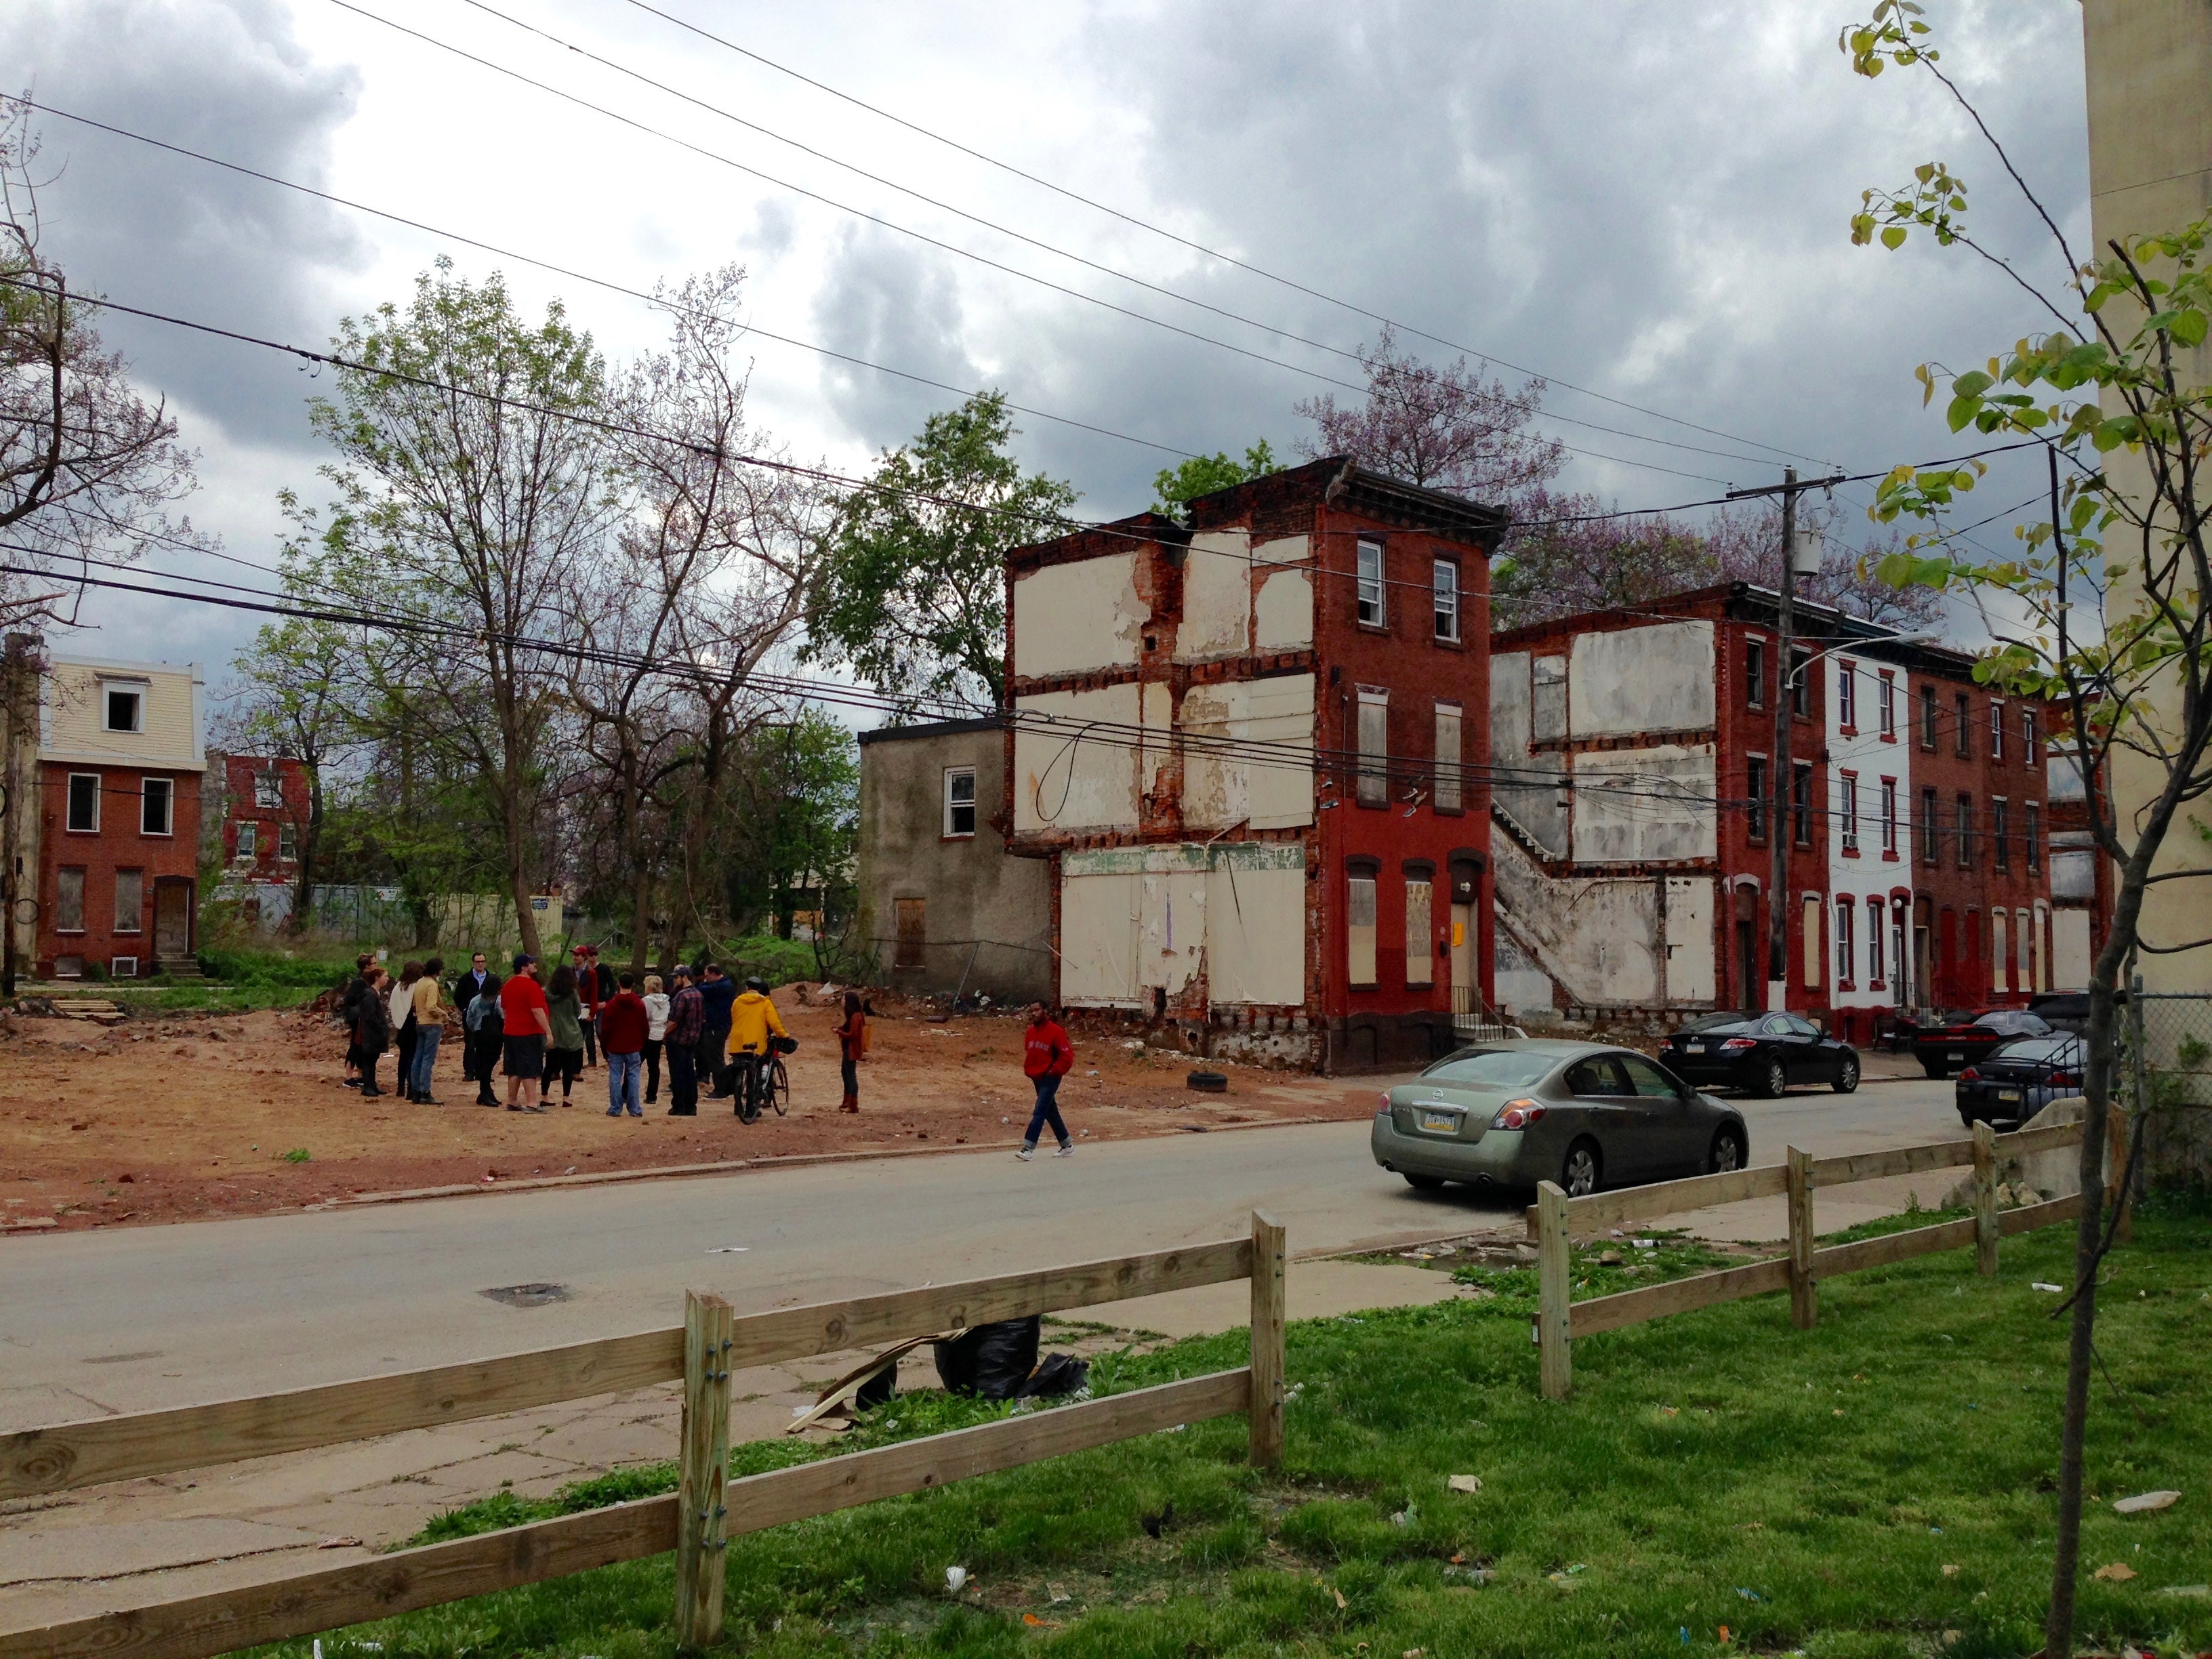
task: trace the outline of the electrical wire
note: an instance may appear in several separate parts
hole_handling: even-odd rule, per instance
[[[1272,271],[1019,168],[781,64],[643,0],[628,0],[630,4],[684,31],[974,159],[1099,212],[1256,276],[1372,321],[1604,403],[1734,442],[1766,450],[1782,456],[1833,465],[1806,453],[1708,426],[1564,380],[1401,321]]]

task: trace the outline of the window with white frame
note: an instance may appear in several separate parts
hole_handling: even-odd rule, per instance
[[[173,835],[173,781],[168,778],[148,777],[141,779],[141,831],[143,836],[167,836]]]
[[[1858,778],[1856,773],[1844,772],[1838,775],[1838,804],[1842,850],[1846,854],[1856,854],[1859,848]]]
[[[103,724],[105,731],[120,732],[138,732],[143,730],[144,708],[144,690],[143,687],[105,683],[103,686],[104,701]]]
[[[1838,665],[1838,713],[1840,727],[1846,731],[1855,730],[1856,724],[1856,677],[1855,665],[1847,660],[1839,660]]]
[[[2003,703],[1993,700],[1990,706],[1990,760],[2001,763],[2004,759],[2004,741],[2005,712]]]
[[[281,860],[292,861],[297,859],[297,837],[295,825],[289,822],[279,823],[277,839],[277,856]]]
[[[1435,756],[1434,805],[1437,811],[1455,811],[1463,810],[1462,769],[1462,709],[1457,702],[1439,702],[1435,706]]]
[[[1383,546],[1380,542],[1361,540],[1357,547],[1357,619],[1360,623],[1379,627],[1386,625],[1386,613]]]
[[[1898,854],[1897,785],[1895,779],[1885,778],[1881,782],[1880,811],[1882,850],[1885,854],[1893,856]]]
[[[1460,638],[1460,611],[1459,567],[1455,562],[1437,557],[1433,562],[1432,583],[1435,637],[1441,641],[1457,641]]]
[[[100,825],[101,775],[95,774],[70,774],[67,784],[67,830],[75,833],[97,833]]]
[[[1856,959],[1854,921],[1856,913],[1856,900],[1840,896],[1836,901],[1834,940],[1837,981],[1839,987],[1849,984],[1855,977]]]
[[[2040,763],[2041,750],[2039,740],[2039,721],[2036,711],[2033,708],[2022,709],[2023,765],[2034,766]]]
[[[1358,720],[1357,736],[1358,765],[1357,798],[1361,805],[1383,806],[1389,802],[1389,692],[1362,688],[1358,694]]]
[[[242,820],[236,823],[234,857],[240,862],[250,862],[256,857],[258,844],[258,823],[251,820]]]
[[[976,772],[974,767],[949,768],[944,772],[943,835],[945,838],[969,838],[976,833]]]
[[[1896,688],[1894,679],[1885,672],[1878,680],[1878,705],[1881,738],[1893,741],[1896,738]]]
[[[272,769],[254,774],[254,793],[256,807],[261,809],[276,809],[283,805],[280,775]]]
[[[1868,981],[1870,986],[1879,986],[1885,980],[1884,947],[1884,932],[1885,908],[1881,898],[1870,897],[1867,902],[1867,952]]]

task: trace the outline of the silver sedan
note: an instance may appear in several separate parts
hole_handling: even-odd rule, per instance
[[[1736,1109],[1686,1086],[1651,1059],[1631,1050],[1589,1042],[1531,1039],[1487,1044],[1460,1051],[1383,1095],[1372,1126],[1371,1147],[1376,1162],[1423,1190],[1450,1182],[1525,1188],[1549,1178],[1577,1197],[1599,1189],[1745,1167],[1749,1152],[1747,1127]]]

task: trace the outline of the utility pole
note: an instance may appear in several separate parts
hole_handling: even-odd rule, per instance
[[[1795,789],[1791,744],[1796,688],[1793,653],[1795,586],[1797,573],[1797,496],[1805,491],[1846,481],[1841,475],[1801,482],[1794,466],[1785,468],[1783,484],[1728,492],[1729,501],[1779,495],[1782,501],[1781,564],[1773,751],[1771,765],[1770,832],[1771,853],[1769,889],[1768,998],[1770,1011],[1780,1012],[1785,1007],[1787,979],[1788,856],[1794,830],[1789,811]]]
[[[34,635],[13,632],[5,636],[4,654],[0,654],[0,997],[15,998],[19,974],[18,932],[23,874],[22,843],[28,804],[24,799],[27,781],[20,760],[27,733],[35,729]]]

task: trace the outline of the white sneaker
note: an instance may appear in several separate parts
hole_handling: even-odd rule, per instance
[[[1015,1153],[1015,1158],[1019,1161],[1030,1161],[1034,1155],[1034,1147],[1024,1147]]]
[[[1072,1144],[1063,1144],[1057,1148],[1054,1154],[1054,1158],[1066,1158],[1073,1155],[1075,1149]]]

